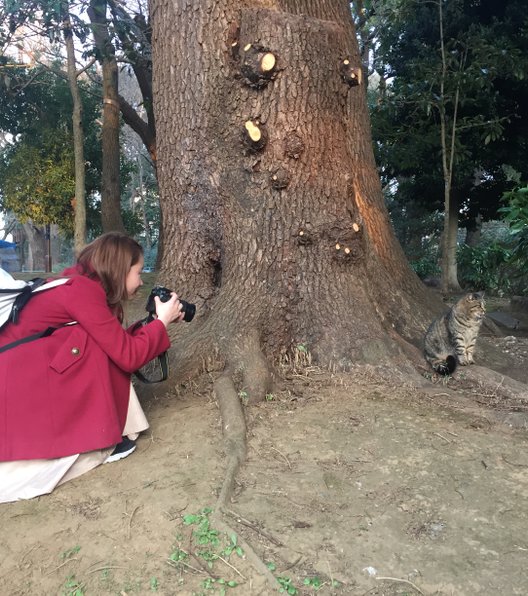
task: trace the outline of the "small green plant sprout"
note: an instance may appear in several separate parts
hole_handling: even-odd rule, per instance
[[[81,546],[77,545],[67,550],[66,550],[61,553],[60,557],[62,560],[66,560],[70,558],[81,550]]]
[[[238,395],[241,401],[245,404],[247,404],[249,397],[248,393],[244,390],[242,390],[238,392]]]
[[[185,561],[189,557],[188,553],[187,553],[179,548],[176,548],[171,554],[169,557],[169,560],[178,563],[182,561]]]
[[[317,576],[313,576],[315,577],[309,577],[305,578],[303,584],[306,586],[312,587],[316,591],[317,591],[323,586],[325,582],[324,582]]]
[[[225,596],[228,588],[232,588],[237,587],[238,583],[236,581],[232,580],[229,581],[221,578],[217,579],[213,578],[208,578],[202,581],[202,587],[207,590],[213,590],[218,588],[219,592],[219,596]]]
[[[212,508],[204,508],[196,515],[183,515],[183,523],[186,525],[197,525],[198,527],[192,532],[199,545],[206,545],[208,544],[215,547],[220,544],[219,536],[219,531],[210,527],[210,523],[209,516],[212,511]]]
[[[269,402],[274,401],[275,397],[274,396],[272,393],[269,393],[265,395],[265,400]]]
[[[85,592],[84,591],[84,586],[81,582],[76,580],[75,575],[71,574],[73,575],[68,576],[64,585],[63,596],[84,596]]]
[[[274,571],[276,570],[276,565],[275,563],[270,561],[266,565],[269,570],[273,572]]]
[[[230,541],[227,547],[222,551],[222,555],[228,558],[234,552],[241,558],[245,557],[243,549],[239,546],[237,542],[237,538],[236,534],[232,534],[229,538]]]
[[[159,583],[157,578],[155,577],[151,577],[150,580],[149,585],[150,583],[150,590],[155,592],[157,591],[159,587]]]
[[[296,596],[298,594],[298,590],[292,584],[292,579],[287,577],[280,576],[276,578],[280,586],[279,593],[285,593],[292,596]]]

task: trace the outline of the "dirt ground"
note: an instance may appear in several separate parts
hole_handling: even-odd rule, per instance
[[[276,593],[255,571],[254,556],[258,556],[278,579],[277,588],[285,594],[359,595],[526,595],[528,591],[528,476],[527,423],[512,425],[498,422],[491,412],[509,405],[492,403],[493,387],[484,397],[467,392],[462,381],[437,382],[426,392],[402,381],[397,388],[382,381],[375,368],[359,368],[344,376],[309,367],[284,370],[284,382],[260,405],[247,407],[248,457],[238,474],[230,512],[223,516],[230,529],[227,534],[216,529],[212,513],[226,472],[221,420],[212,389],[213,375],[206,375],[194,382],[142,398],[151,427],[138,441],[138,450],[126,460],[102,466],[56,490],[53,494],[28,501],[0,505],[0,595],[205,595],[212,594],[255,595]],[[496,339],[499,349],[516,353],[517,376],[528,373],[528,328],[526,323]],[[523,417],[528,408],[517,403],[513,409]]]

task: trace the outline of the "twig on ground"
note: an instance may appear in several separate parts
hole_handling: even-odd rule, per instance
[[[212,579],[217,580],[219,579],[219,576],[213,573],[211,569],[202,561],[196,553],[192,552],[191,553],[191,554],[194,559],[203,570],[205,572],[209,575]],[[182,552],[186,552],[184,551],[182,550]]]
[[[109,569],[127,569],[127,567],[120,566],[104,565],[91,570],[88,570],[84,573],[91,574],[99,571],[103,571]]]
[[[439,433],[436,432],[434,433],[433,434],[441,438],[447,442],[448,443],[450,443],[450,441],[442,435]]]
[[[132,538],[131,537],[131,526],[133,517],[138,510],[141,506],[142,505],[138,505],[132,512],[130,515],[130,517],[128,527],[128,539]]]
[[[34,550],[37,548],[39,548],[42,546],[39,544],[35,545],[34,545],[21,557],[20,562],[20,564],[24,563],[25,558]]]
[[[166,559],[167,564],[168,564],[172,567],[180,568],[179,567],[180,565],[184,566],[192,570],[197,573],[202,574],[206,572],[202,571],[204,570],[198,569],[187,563],[183,561],[174,561],[171,559]]]
[[[283,574],[287,571],[288,571],[294,567],[302,560],[303,556],[302,555],[298,555],[300,556],[294,561],[288,565],[288,566],[281,570],[281,574]]]
[[[65,561],[60,565],[54,569],[45,574],[44,577],[46,577],[52,574],[61,568],[65,565],[73,561],[78,561],[79,559],[72,557]]]
[[[424,592],[423,592],[412,582],[411,581],[399,578],[386,576],[380,576],[375,578],[377,579],[375,580],[384,580],[398,582],[405,583],[411,586],[421,594],[424,595]]]
[[[330,565],[328,559],[326,562],[327,564],[329,575],[331,582],[332,587],[334,583],[334,581]]]
[[[218,555],[218,559],[225,563],[225,564],[236,572],[240,577],[246,581],[247,579],[239,570],[228,561],[222,557]]]
[[[215,523],[219,530],[227,534],[228,536],[233,534],[237,535],[239,545],[244,551],[248,560],[256,570],[259,573],[266,579],[270,587],[275,588],[277,585],[277,580],[260,557],[250,545],[249,543],[245,541],[243,537],[236,533],[234,529],[229,526],[220,516],[222,511],[215,512]]]
[[[274,447],[271,447],[271,449],[272,449],[281,455],[285,460],[290,470],[292,469],[291,465],[287,457],[279,450]]]
[[[510,465],[516,467],[528,467],[528,464],[517,463],[509,461],[504,455],[501,456],[503,460],[504,461]]]
[[[266,531],[262,529],[255,524],[244,518],[235,512],[231,510],[224,508],[224,512],[232,517],[239,523],[248,527],[252,529],[259,534],[266,538],[275,545],[280,547],[284,546],[282,542],[274,537]]]

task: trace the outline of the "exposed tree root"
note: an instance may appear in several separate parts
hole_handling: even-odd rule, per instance
[[[215,381],[214,390],[220,410],[224,440],[224,446],[227,458],[227,469],[223,485],[217,503],[217,507],[222,508],[226,506],[232,495],[235,477],[241,464],[246,459],[246,425],[241,403],[231,377],[228,373],[225,373]]]
[[[265,579],[269,589],[277,590],[278,584],[276,579],[263,561],[254,550],[225,520],[224,515],[229,510],[228,506],[232,496],[236,475],[241,465],[245,460],[247,451],[246,442],[246,425],[241,402],[230,374],[226,372],[215,381],[214,390],[220,410],[224,440],[224,446],[227,458],[227,467],[223,484],[219,494],[213,515],[215,527],[229,535],[235,534],[238,538],[238,543],[243,549],[249,561],[260,575]]]
[[[460,368],[457,374],[462,377],[470,381],[474,382],[476,386],[482,389],[488,395],[495,396],[499,399],[513,399],[522,401],[528,408],[528,385],[520,382],[508,376],[502,374],[491,369],[476,365],[473,365],[468,367]]]
[[[256,329],[253,329],[237,342],[235,350],[235,357],[241,368],[243,377],[243,386],[248,396],[248,403],[253,404],[263,400],[271,387],[271,376],[267,361],[260,347],[260,338]]]
[[[458,368],[454,374],[452,380],[444,379],[441,394],[449,398],[450,403],[466,409],[473,409],[477,413],[514,428],[528,428],[528,385],[527,385],[494,370],[480,366],[474,365]],[[427,394],[437,395],[439,390],[438,379],[436,383],[431,385],[427,382],[419,386],[420,390]]]

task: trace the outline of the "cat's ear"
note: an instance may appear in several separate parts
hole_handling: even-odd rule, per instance
[[[481,292],[477,292],[470,294],[469,299],[475,301],[482,300],[484,297],[484,291],[479,291]]]

